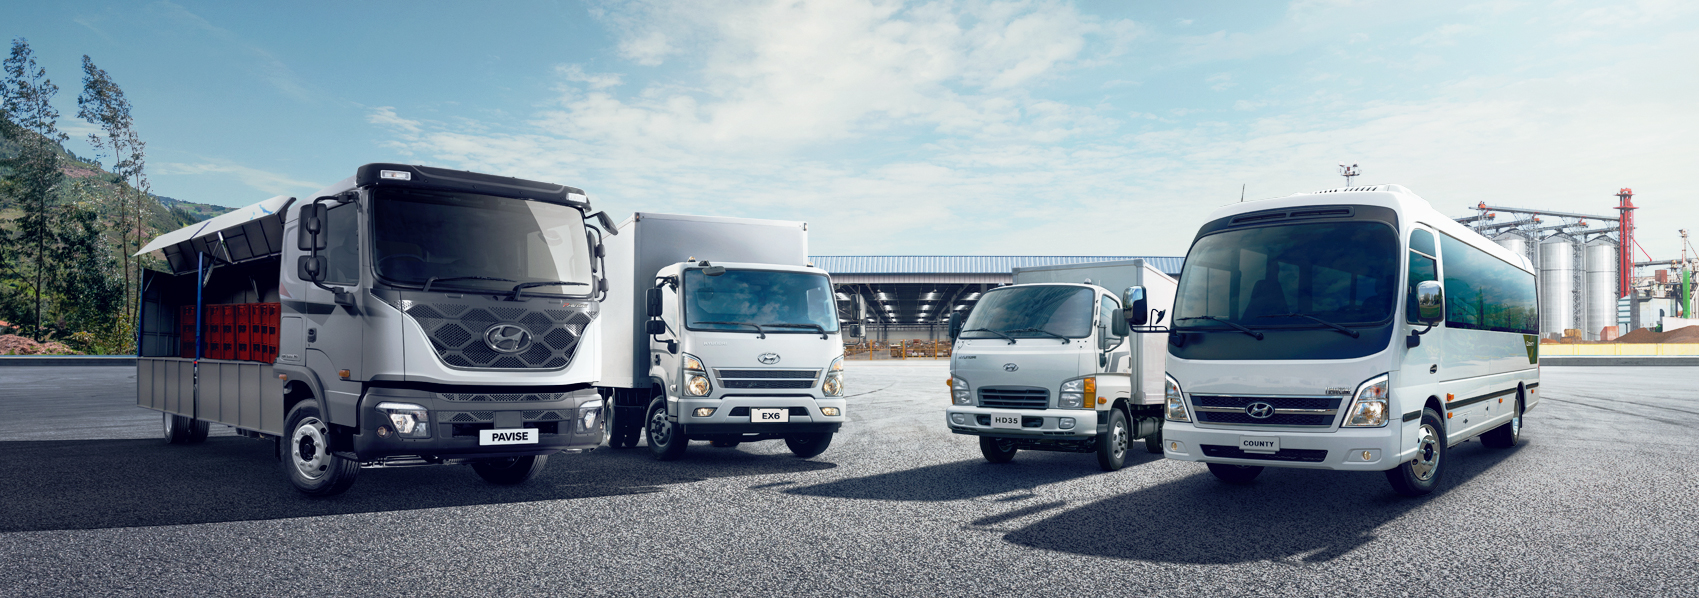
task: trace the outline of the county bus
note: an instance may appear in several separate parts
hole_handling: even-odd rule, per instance
[[[1266,466],[1383,472],[1398,493],[1414,496],[1433,492],[1448,469],[1447,449],[1477,436],[1494,448],[1518,443],[1524,414],[1538,402],[1538,301],[1533,264],[1436,211],[1425,201],[1398,184],[1346,188],[1231,205],[1214,211],[1196,235],[1184,264],[1168,325],[1158,326],[1162,313],[1140,308],[1144,289],[1133,287],[1125,291],[1127,321],[1135,331],[1168,334],[1162,448],[1169,459],[1204,462],[1225,483],[1250,483]]]

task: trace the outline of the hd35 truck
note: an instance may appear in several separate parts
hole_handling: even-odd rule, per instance
[[[847,417],[842,366],[843,352],[835,299],[828,274],[807,264],[807,223],[733,218],[637,213],[622,223],[607,245],[607,274],[610,284],[603,317],[608,323],[602,342],[603,367],[599,385],[610,401],[609,444],[615,448],[633,447],[644,432],[652,454],[659,460],[679,459],[693,439],[724,448],[759,440],[782,439],[797,457],[807,458],[822,454]]]
[[[608,288],[598,266],[603,234],[585,220],[595,216],[611,234],[611,218],[592,211],[585,192],[573,187],[421,166],[370,164],[305,200],[280,196],[159,236],[140,253],[159,252],[169,271],[144,274],[139,332],[137,405],[163,412],[165,438],[173,444],[203,441],[210,423],[233,426],[240,435],[276,442],[283,471],[297,491],[323,497],[348,490],[361,468],[467,463],[484,479],[497,484],[523,483],[541,470],[549,454],[589,451],[602,441],[602,401],[592,384],[599,375],[600,300]]]
[[[1165,311],[1174,299],[1175,280],[1141,259],[1121,261],[1014,269],[1015,284],[986,291],[964,320],[952,314],[949,327],[955,342],[951,363],[951,404],[946,411],[947,424],[953,433],[978,436],[982,455],[992,463],[1010,462],[1020,449],[1071,452],[1095,452],[1101,469],[1112,472],[1123,467],[1130,442],[1143,438],[1148,452],[1161,453],[1164,351],[1161,340],[1149,335],[1132,335],[1125,324],[1123,303],[1111,289],[1142,288],[1144,294],[1132,299],[1135,309]]]

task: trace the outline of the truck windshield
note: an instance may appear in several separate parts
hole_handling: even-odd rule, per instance
[[[422,286],[430,281],[432,290],[510,291],[516,284],[542,282],[578,283],[534,286],[525,290],[526,294],[588,295],[594,290],[583,214],[576,208],[530,200],[466,193],[378,188],[374,194],[372,217],[374,235],[373,270],[381,279],[393,283]]]
[[[706,276],[701,269],[689,269],[684,272],[686,327],[693,330],[718,330],[756,333],[758,328],[749,324],[765,327],[765,334],[800,333],[806,334],[835,333],[839,328],[835,302],[828,277],[822,275],[797,272],[729,269],[720,276]]]
[[[1344,221],[1231,230],[1206,236],[1196,242],[1185,261],[1174,307],[1175,325],[1184,330],[1232,329],[1228,322],[1259,330],[1331,328],[1318,320],[1344,327],[1382,324],[1392,318],[1399,274],[1399,244],[1394,230],[1382,222]],[[1261,350],[1266,354],[1272,345],[1265,345]]]
[[[1039,285],[1000,288],[986,292],[963,324],[961,338],[1042,337],[1084,338],[1090,334],[1095,304],[1093,290],[1087,287]]]

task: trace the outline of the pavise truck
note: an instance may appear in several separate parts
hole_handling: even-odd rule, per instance
[[[594,264],[601,251],[601,233],[585,222],[591,206],[583,190],[559,185],[421,166],[371,164],[304,201],[280,196],[158,237],[140,253],[159,252],[170,271],[145,274],[138,360],[138,405],[163,412],[165,438],[172,443],[198,443],[212,423],[232,426],[242,436],[275,441],[283,469],[294,488],[311,496],[335,495],[349,489],[361,468],[467,463],[484,479],[497,484],[523,483],[542,469],[549,454],[589,451],[602,442],[601,401],[592,384],[599,374],[599,297],[607,289]],[[612,220],[596,212],[605,229]]]
[[[679,459],[692,439],[725,448],[757,440],[782,439],[795,455],[806,459],[824,452],[847,417],[836,301],[828,275],[807,262],[807,223],[649,213],[635,213],[608,242],[607,271],[610,287],[605,307],[604,365],[599,384],[610,401],[609,444],[615,448],[631,448],[645,431],[651,453],[660,460]]]
[[[947,424],[953,433],[977,436],[983,456],[992,463],[1010,462],[1020,449],[1096,453],[1100,468],[1110,472],[1122,468],[1131,442],[1143,438],[1148,452],[1161,453],[1163,361],[1165,354],[1160,338],[1129,335],[1122,303],[1110,289],[1144,288],[1135,309],[1165,311],[1174,294],[1174,280],[1141,259],[1123,261],[1014,269],[1014,285],[988,290],[964,319],[952,314],[949,330],[954,342],[950,381],[951,403],[946,410]]]
[[[1267,466],[1384,472],[1396,492],[1413,497],[1434,491],[1448,469],[1448,449],[1477,436],[1490,447],[1517,445],[1525,413],[1539,403],[1538,304],[1533,264],[1434,210],[1426,201],[1397,184],[1336,189],[1229,206],[1216,210],[1198,232],[1185,260],[1170,326],[1151,326],[1129,310],[1129,325],[1136,331],[1167,334],[1164,447],[1168,459],[1205,462],[1212,473],[1227,483],[1249,483]]]

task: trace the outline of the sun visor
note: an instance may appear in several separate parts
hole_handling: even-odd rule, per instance
[[[137,256],[156,251],[160,252],[175,275],[197,269],[196,253],[205,253],[223,262],[238,263],[280,254],[284,245],[283,232],[283,216],[295,197],[277,196],[162,235],[137,252]]]

